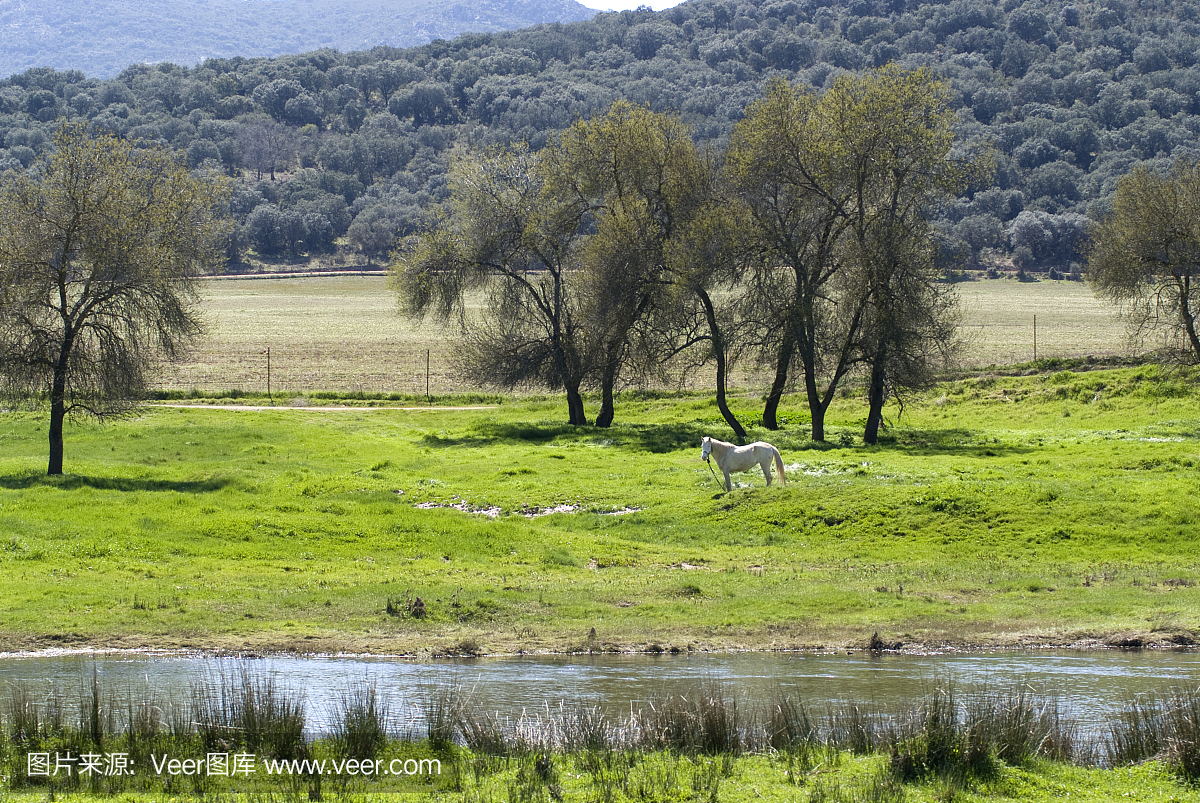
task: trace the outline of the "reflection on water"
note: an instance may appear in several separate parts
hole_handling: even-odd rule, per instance
[[[0,658],[0,684],[25,684],[35,692],[55,690],[69,701],[77,699],[95,672],[105,693],[119,698],[149,686],[161,698],[187,700],[193,684],[222,676],[233,677],[242,666],[255,675],[273,676],[278,684],[304,696],[310,728],[317,732],[325,729],[337,697],[358,682],[373,681],[400,719],[415,723],[424,704],[438,688],[454,684],[470,691],[474,706],[512,717],[578,703],[603,707],[612,717],[625,717],[655,698],[717,684],[753,709],[766,706],[780,690],[801,697],[811,709],[822,710],[826,703],[861,702],[889,712],[907,708],[936,686],[951,684],[959,693],[988,688],[1006,691],[1024,683],[1036,694],[1060,700],[1060,710],[1080,725],[1084,734],[1095,734],[1131,696],[1200,682],[1200,653],[1190,651],[1090,652],[1007,652],[918,656],[854,654],[710,654],[689,656],[546,656],[422,662],[393,658],[361,657],[271,657],[255,659],[132,655]]]

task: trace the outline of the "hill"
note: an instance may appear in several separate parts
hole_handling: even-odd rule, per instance
[[[1104,211],[1117,180],[1139,163],[1163,169],[1180,156],[1200,157],[1200,2],[1041,0],[918,2],[914,0],[692,0],[672,9],[600,13],[589,20],[496,33],[474,33],[404,49],[385,46],[345,53],[330,49],[272,58],[211,58],[196,67],[134,65],[105,81],[77,71],[30,70],[0,82],[0,171],[30,165],[61,117],[82,118],[108,130],[169,144],[196,166],[206,163],[243,179],[233,210],[242,225],[236,256],[295,261],[340,249],[355,258],[382,258],[398,236],[412,231],[423,211],[445,198],[445,170],[452,151],[523,139],[538,147],[575,118],[601,113],[618,97],[680,115],[698,139],[720,144],[767,79],[778,74],[821,90],[840,74],[895,62],[910,69],[927,64],[949,81],[956,95],[958,137],[966,145],[990,142],[998,156],[993,184],[973,187],[937,212],[947,244],[975,268],[1014,261],[1023,268],[1076,269],[1088,215]],[[272,6],[280,13],[317,0],[249,0],[236,7]]]
[[[346,51],[363,50],[379,45],[407,47],[472,31],[499,31],[548,22],[568,22],[587,19],[596,13],[572,0],[136,0],[57,0],[52,3],[27,3],[22,0],[1,0],[0,5],[0,76],[9,76],[35,67],[52,67],[59,70],[78,69],[93,77],[110,78],[131,64],[169,62],[191,66],[207,58],[272,56],[329,48]]]

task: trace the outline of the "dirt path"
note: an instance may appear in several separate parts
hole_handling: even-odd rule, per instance
[[[423,406],[419,407],[371,406],[338,406],[334,405],[320,406],[207,404],[155,403],[147,406],[168,408],[259,411],[294,411],[317,412],[376,411],[423,411],[427,412],[448,411],[496,410],[498,406]]]

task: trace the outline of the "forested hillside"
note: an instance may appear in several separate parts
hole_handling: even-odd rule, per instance
[[[366,49],[377,45],[412,46],[470,31],[501,31],[547,22],[568,22],[587,19],[596,13],[572,0],[277,0],[55,0],[51,2],[0,1],[0,76],[6,77],[36,67],[78,69],[94,77],[112,77],[132,63],[173,62],[190,66],[209,58],[271,56],[309,51],[325,47],[346,51]]]
[[[958,108],[957,132],[965,146],[992,142],[998,163],[992,187],[975,187],[940,211],[946,239],[970,261],[1012,256],[1018,265],[1069,268],[1088,214],[1103,208],[1118,178],[1139,163],[1165,166],[1182,153],[1200,158],[1200,2],[1099,0],[1095,2],[954,0],[948,3],[865,0],[825,4],[819,0],[693,0],[670,10],[603,13],[588,21],[461,37],[407,49],[383,47],[346,54],[327,49],[295,57],[210,59],[192,70],[167,64],[131,66],[109,81],[74,71],[32,70],[0,82],[0,162],[6,170],[30,165],[61,117],[84,118],[116,133],[169,143],[197,167],[207,164],[242,178],[233,206],[241,225],[238,251],[299,259],[342,246],[372,259],[384,256],[397,236],[411,231],[421,212],[444,198],[447,161],[454,150],[524,139],[536,148],[578,116],[591,117],[621,97],[660,111],[678,111],[698,139],[722,142],[769,76],[780,75],[822,88],[840,73],[896,62],[903,67],[931,66],[952,83]]]

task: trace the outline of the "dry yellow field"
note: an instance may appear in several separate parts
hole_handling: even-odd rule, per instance
[[[1026,362],[1038,358],[1123,354],[1130,350],[1124,323],[1117,318],[1116,308],[1096,298],[1087,283],[1064,281],[1019,282],[1010,278],[960,283],[957,287],[962,305],[962,332],[969,344],[963,358],[964,365],[973,366],[999,365]]]
[[[166,389],[185,389],[263,391],[267,390],[267,349],[270,353],[270,377],[272,390],[300,391],[323,390],[408,393],[426,393],[426,352],[430,353],[430,392],[456,391],[446,373],[447,340],[440,326],[415,324],[399,315],[396,297],[382,276],[215,280],[205,287],[204,312],[207,330],[189,359],[169,368],[160,385]]]
[[[169,367],[161,383],[162,389],[266,391],[268,350],[272,391],[288,392],[324,390],[422,394],[426,393],[426,359],[429,355],[429,389],[433,394],[475,390],[452,378],[448,359],[454,331],[432,322],[417,324],[399,315],[396,298],[381,275],[271,279],[243,279],[212,281],[206,286],[204,305],[208,330],[189,360]],[[1034,358],[1034,315],[1037,319],[1037,354],[1038,358],[1117,354],[1128,351],[1124,329],[1111,307],[1096,299],[1086,284],[1075,282],[1019,282],[1012,280],[989,280],[957,284],[963,307],[963,331],[969,341],[963,360],[969,367],[1024,362]],[[746,364],[734,371],[730,387],[747,393],[765,389],[769,375]],[[692,377],[692,384],[702,385],[710,379],[704,375]]]

